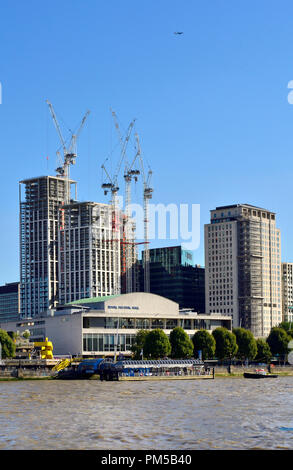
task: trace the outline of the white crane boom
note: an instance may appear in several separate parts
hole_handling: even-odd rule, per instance
[[[66,180],[65,195],[65,204],[68,204],[70,201],[70,165],[75,164],[75,160],[77,156],[76,149],[76,142],[79,135],[90,112],[91,111],[86,112],[76,133],[72,133],[70,143],[67,148],[52,104],[47,99],[46,101],[48,105],[58,134],[60,139],[61,145],[63,149],[63,160],[60,167],[56,168],[56,172]],[[60,154],[57,150],[57,155],[60,160]]]

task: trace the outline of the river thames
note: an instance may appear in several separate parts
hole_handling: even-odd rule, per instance
[[[252,380],[240,378],[218,378],[214,380],[138,382],[62,381],[47,380],[41,381],[0,382],[0,450],[92,450],[96,449],[131,450],[141,449],[146,450],[243,450],[262,449],[266,450],[293,449],[293,418],[292,413],[293,391],[293,377],[280,377],[276,379]]]

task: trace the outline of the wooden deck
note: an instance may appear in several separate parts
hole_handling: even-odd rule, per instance
[[[209,375],[197,375],[175,376],[125,376],[121,376],[119,377],[119,381],[146,381],[167,380],[201,380],[214,379],[213,375]]]

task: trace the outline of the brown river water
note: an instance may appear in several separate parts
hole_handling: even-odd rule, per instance
[[[139,382],[61,381],[34,381],[0,382],[0,450],[72,450],[111,449],[126,450],[183,450],[232,449],[236,450],[265,449],[293,449],[293,377],[280,377],[276,379],[252,380],[241,378],[216,378],[215,380]]]

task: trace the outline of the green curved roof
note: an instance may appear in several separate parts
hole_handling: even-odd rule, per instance
[[[74,305],[79,304],[94,303],[103,302],[113,298],[116,298],[120,296],[121,295],[113,295],[109,296],[105,296],[88,298],[81,299],[65,304],[68,305]]]

